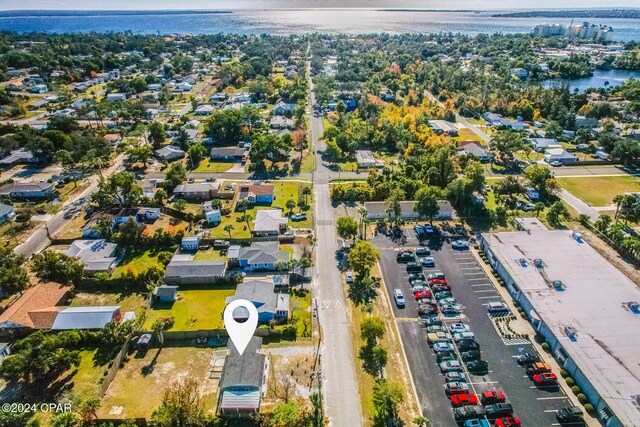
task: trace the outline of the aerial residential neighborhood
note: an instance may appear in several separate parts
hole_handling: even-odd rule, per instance
[[[596,24],[541,24],[540,17],[509,15],[509,19],[535,19],[531,31],[477,33],[349,31],[245,34],[241,31],[184,30],[122,31],[111,19],[182,19],[192,15],[115,11],[99,29],[6,30],[0,33],[0,411],[0,426],[292,426],[449,426],[472,427],[543,426],[640,426],[640,177],[640,48],[631,28]],[[257,325],[240,345],[234,338],[224,314],[243,301],[257,314]],[[633,8],[601,17],[623,26]],[[236,12],[216,11],[209,19],[239,19]],[[251,316],[234,312],[234,320],[247,323]]]

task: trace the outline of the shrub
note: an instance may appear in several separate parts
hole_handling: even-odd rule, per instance
[[[588,402],[588,400],[584,394],[583,393],[579,393],[577,396],[578,399],[581,404],[584,404]]]
[[[575,396],[581,393],[581,390],[579,386],[575,385],[571,388],[571,389]]]
[[[595,413],[595,409],[592,404],[587,403],[583,405],[585,410],[588,414],[592,415]]]
[[[564,369],[561,369],[560,372],[560,374],[562,378],[566,378],[569,377],[569,373]]]
[[[573,387],[575,385],[575,381],[571,377],[567,377],[566,380],[566,382],[569,387]]]
[[[295,340],[297,335],[297,328],[293,325],[286,325],[282,330],[282,336],[284,339],[291,340]]]
[[[544,351],[548,352],[550,351],[550,347],[548,343],[547,342],[543,342],[541,346]]]

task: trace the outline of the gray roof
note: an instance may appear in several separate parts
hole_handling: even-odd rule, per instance
[[[274,293],[274,284],[270,282],[258,280],[253,280],[238,284],[235,295],[231,296],[226,299],[227,304],[237,299],[244,299],[260,305],[256,307],[259,313],[262,312],[274,313],[280,310],[285,311],[289,311],[289,302],[290,298],[289,294],[283,293]]]
[[[30,183],[10,183],[0,187],[0,194],[8,194],[14,192],[39,192],[51,189],[54,185],[52,183],[44,182],[32,182]]]
[[[161,285],[156,288],[155,293],[157,297],[173,297],[177,294],[178,286]]]
[[[244,148],[234,147],[215,147],[211,149],[211,156],[229,156],[242,157],[248,151]]]
[[[12,206],[1,203],[0,204],[0,217],[3,217],[12,212],[14,212],[14,207]]]
[[[91,240],[78,240],[74,241],[66,252],[66,254],[80,259],[84,263],[86,271],[105,271],[110,269],[116,261],[115,254],[117,248],[117,244],[108,242],[103,239],[95,239]]]
[[[263,377],[265,362],[265,355],[258,352],[262,343],[262,338],[253,336],[242,355],[240,355],[232,341],[230,339],[228,345],[229,353],[226,357],[222,375],[219,384],[220,391],[229,387],[240,386],[249,386],[261,388],[263,384]]]
[[[177,155],[184,156],[185,152],[179,148],[174,146],[165,146],[155,151],[156,155],[160,157],[173,157],[173,155]]]
[[[119,310],[120,306],[88,306],[86,307],[68,307],[61,310],[57,315],[51,329],[56,330],[83,329],[100,329],[113,320],[115,314]]]
[[[263,263],[274,263],[279,260],[287,262],[290,260],[290,253],[279,249],[279,243],[276,241],[269,241],[267,242],[253,242],[249,247],[241,247],[238,256],[239,259],[247,259],[250,264]]]
[[[461,149],[464,153],[473,155],[479,158],[484,157],[490,155],[490,152],[485,148],[475,143],[468,143],[470,144],[465,144]]]
[[[35,159],[32,153],[24,149],[19,149],[13,151],[7,156],[1,159],[0,160],[0,164],[10,165],[18,162],[23,161],[30,162],[35,160]]]
[[[225,261],[221,260],[177,261],[171,261],[167,266],[165,272],[165,276],[170,277],[221,277],[225,275],[226,269]]]
[[[177,185],[174,190],[174,193],[198,193],[218,190],[221,183],[205,182],[206,183],[201,183],[181,184]]]

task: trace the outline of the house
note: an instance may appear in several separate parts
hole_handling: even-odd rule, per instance
[[[515,130],[523,130],[526,126],[521,120],[515,121],[505,119],[499,114],[489,112],[483,113],[483,117],[490,125],[497,127],[510,127]]]
[[[249,151],[244,148],[234,147],[215,147],[211,149],[211,159],[214,161],[218,161],[227,162],[225,161],[239,162],[246,161],[247,156]]]
[[[29,92],[39,94],[47,92],[48,88],[46,84],[34,84],[29,90]]]
[[[117,323],[123,318],[120,310],[120,306],[83,306],[81,307],[64,307],[58,312],[51,329],[56,330],[101,329],[108,323],[112,322]]]
[[[378,220],[391,219],[395,218],[395,213],[390,211],[389,208],[388,203],[382,201],[380,202],[365,202],[364,207],[367,211],[367,219],[372,220]],[[400,201],[401,213],[401,217],[404,219],[419,219],[420,216],[414,209],[416,201]],[[439,212],[435,219],[451,219],[453,216],[453,208],[449,202],[445,200],[438,200]]]
[[[147,89],[153,91],[161,91],[162,89],[162,85],[158,83],[151,83],[147,85]]]
[[[109,93],[111,94],[107,94],[106,99],[107,101],[116,102],[120,102],[124,101],[128,98],[127,97],[126,93]]]
[[[480,206],[484,205],[485,201],[485,197],[479,192],[478,191],[474,191],[472,194],[472,197],[474,205],[479,206]]]
[[[76,240],[71,244],[69,248],[65,253],[70,256],[77,258],[82,261],[85,266],[85,272],[92,274],[100,272],[111,272],[117,263],[116,253],[118,244],[110,243],[103,239],[88,239],[86,240]]]
[[[269,204],[273,202],[274,198],[274,186],[271,184],[254,184],[244,185],[240,186],[239,190],[238,201],[246,200],[250,204],[254,204],[258,203]]]
[[[575,127],[576,129],[583,128],[594,128],[598,126],[598,119],[596,118],[577,115],[575,118]]]
[[[202,104],[204,105],[200,105],[195,109],[194,113],[197,115],[211,115],[215,110],[215,109],[212,105],[206,104]]]
[[[527,78],[529,74],[528,70],[527,70],[523,68],[514,68],[510,70],[510,76],[519,78],[520,79],[525,79]]]
[[[358,150],[355,152],[356,158],[356,162],[358,167],[367,168],[376,166],[376,161],[374,156],[372,152],[368,150]]]
[[[280,321],[287,321],[289,317],[289,293],[276,293],[274,290],[274,283],[263,280],[251,280],[238,284],[235,295],[229,297],[225,300],[227,305],[233,301],[239,299],[243,299],[252,302],[258,311],[258,319],[259,323],[267,323],[273,320]]]
[[[34,182],[30,183],[12,183],[3,185],[0,189],[0,196],[7,196],[13,199],[30,199],[45,198],[51,196],[53,193],[55,188],[53,183],[45,182]]]
[[[169,145],[159,149],[155,151],[156,156],[162,160],[170,161],[183,158],[185,156],[185,152],[179,148],[171,145]]]
[[[190,200],[209,200],[215,197],[219,193],[220,182],[203,182],[205,183],[180,184],[175,187],[173,192],[175,197]]]
[[[72,287],[50,282],[48,283],[40,283],[25,290],[19,298],[0,315],[0,329],[51,329],[58,311],[62,309],[66,303]]]
[[[221,260],[203,260],[183,259],[183,255],[176,255],[167,266],[165,270],[165,282],[169,285],[208,285],[213,284],[225,277],[226,269],[225,261]]]
[[[72,108],[63,108],[65,109],[58,110],[52,113],[51,116],[56,117],[76,117],[77,115],[77,111]]]
[[[200,237],[195,236],[191,236],[189,237],[183,237],[181,241],[181,248],[184,250],[190,251],[194,251],[198,250],[200,242]]]
[[[265,209],[263,210],[258,210],[256,214],[256,218],[254,221],[254,225],[252,233],[255,236],[276,236],[286,230],[288,219],[282,216],[282,209]]]
[[[275,116],[270,119],[269,125],[271,129],[294,129],[295,127],[294,121],[292,119],[284,117],[285,116]]]
[[[211,201],[203,202],[203,208],[205,219],[209,224],[218,225],[222,219],[222,215],[220,209],[214,209]]]
[[[555,138],[528,138],[524,140],[537,152],[543,152],[547,149],[552,148],[562,148],[562,147]]]
[[[118,143],[121,142],[122,138],[120,134],[108,134],[104,135],[103,139],[107,142],[113,147],[117,146]]]
[[[226,416],[248,416],[259,412],[264,383],[266,364],[266,356],[259,352],[262,342],[262,338],[253,336],[241,356],[231,340],[228,344],[228,355],[226,356],[218,387],[218,395],[217,412]]]
[[[188,140],[191,141],[196,140],[196,139],[198,135],[198,131],[197,129],[193,129],[183,128]]]
[[[455,124],[448,121],[442,120],[429,120],[428,122],[429,126],[435,133],[439,135],[444,134],[452,136],[456,136],[458,133],[458,129]]]
[[[15,217],[15,210],[13,206],[7,205],[6,204],[0,203],[0,225],[5,223],[8,222]]]
[[[30,111],[34,111],[38,110],[43,109],[48,105],[49,101],[45,99],[40,99],[28,105],[27,108]]]
[[[0,160],[0,166],[5,167],[11,167],[17,164],[34,164],[39,162],[39,159],[30,152],[23,148],[14,150],[7,156],[1,159]]]
[[[577,162],[577,157],[571,153],[567,152],[564,148],[560,147],[561,148],[550,148],[545,150],[544,159],[545,162],[550,163],[558,161],[565,165],[573,164]]]
[[[228,251],[227,255],[231,265],[239,267],[249,271],[266,270],[277,270],[277,262],[288,263],[290,260],[290,253],[279,249],[279,243],[276,241],[267,241],[265,242],[253,242],[250,246],[244,247],[231,246]]]
[[[494,156],[488,149],[474,142],[461,142],[457,149],[461,154],[474,156],[476,158],[482,163],[491,162]]]
[[[176,301],[178,286],[162,285],[156,288],[154,292],[155,297],[157,301],[164,303],[172,303]]]
[[[289,112],[293,113],[296,107],[296,103],[287,103],[282,100],[279,100],[275,105],[273,111],[276,116],[282,116]]]
[[[0,343],[0,365],[1,365],[5,358],[9,356],[10,354],[10,344],[8,343]]]
[[[161,212],[160,208],[142,207],[137,210],[136,217],[139,222],[151,222],[156,220],[160,218]]]

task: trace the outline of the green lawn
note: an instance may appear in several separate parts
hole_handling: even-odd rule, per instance
[[[300,172],[303,173],[309,173],[315,170],[315,156],[307,150],[305,150],[302,162],[300,168]]]
[[[72,378],[73,388],[73,392],[77,397],[85,400],[94,397],[98,397],[99,388],[102,382],[101,379],[108,369],[108,363],[100,365],[94,360],[98,349],[92,350],[80,350],[80,362],[75,373]]]
[[[194,256],[194,260],[226,260],[226,256],[222,254],[220,250],[216,250],[211,249],[207,250],[200,250],[196,252]]]
[[[152,325],[157,319],[167,317],[174,316],[175,322],[171,330],[193,330],[223,328],[223,323],[222,314],[224,310],[226,298],[235,294],[235,286],[210,289],[180,289],[178,292],[178,299],[174,304],[164,303],[155,303],[150,310],[147,311],[147,315],[143,330],[150,330]]]
[[[233,162],[212,162],[209,158],[205,158],[207,159],[202,160],[196,169],[191,172],[205,172],[220,173],[225,172],[233,166]]]
[[[453,138],[456,141],[474,141],[479,143],[485,145],[486,143],[483,139],[471,130],[467,128],[463,128],[458,131],[458,136]]]
[[[139,318],[145,310],[146,304],[146,298],[143,294],[126,291],[119,292],[112,287],[106,292],[76,292],[70,306],[93,306],[116,305],[121,306],[121,312],[134,311]]]
[[[114,271],[111,278],[120,278],[127,270],[131,269],[136,274],[142,273],[153,266],[158,266],[157,253],[152,253],[152,251],[147,249],[143,251],[132,248],[129,248],[127,251],[120,264]]]
[[[311,317],[311,292],[304,292],[304,294],[292,294],[290,300],[290,307],[294,308],[293,317],[293,321],[295,322],[297,329],[297,339],[311,339],[312,324]],[[305,323],[306,327],[307,336],[303,336],[305,329]]]
[[[271,183],[274,185],[274,201],[271,207],[280,207],[287,214],[286,202],[291,199],[297,202],[299,197],[303,197],[300,190],[304,187],[311,186],[311,183],[305,183],[289,181],[275,181]],[[307,214],[307,219],[303,221],[297,221],[291,224],[295,227],[302,228],[310,228],[312,225],[312,220],[311,215],[313,203],[313,193],[307,197],[308,209],[301,212]],[[300,212],[300,209],[296,207],[292,212],[296,213]]]
[[[557,178],[561,186],[574,195],[590,205],[598,207],[612,205],[614,196],[630,192],[640,192],[640,179],[637,177],[620,175],[622,176],[598,177],[590,177],[588,176],[576,178]]]

